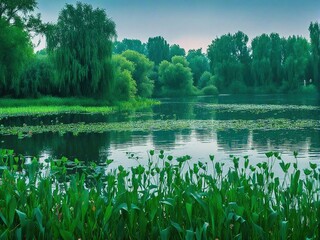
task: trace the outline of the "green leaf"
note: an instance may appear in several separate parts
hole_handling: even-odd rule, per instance
[[[288,221],[282,221],[280,227],[280,231],[281,239],[287,239],[287,233],[288,225]]]
[[[168,240],[170,236],[170,227],[167,228],[160,231],[160,239],[163,240]]]
[[[34,209],[34,214],[35,216],[40,229],[40,232],[43,233],[44,233],[44,229],[45,230],[42,223],[43,215],[40,209],[38,207]]]
[[[8,239],[8,235],[9,231],[7,228],[0,236],[0,240],[3,240]]]
[[[18,210],[16,210],[16,212],[18,215],[20,222],[21,226],[24,226],[26,222],[27,218],[27,215],[25,213]]]
[[[22,228],[18,228],[16,231],[16,234],[17,240],[22,240]]]
[[[11,198],[9,205],[9,210],[8,225],[11,226],[13,224],[15,212],[17,205],[16,199],[14,198],[15,197]]]
[[[194,236],[194,232],[191,228],[190,230],[186,230],[186,240],[193,240]]]
[[[265,153],[265,154],[267,157],[268,158],[272,157],[274,154],[271,150],[270,152]]]
[[[172,226],[179,232],[182,233],[183,231],[183,230],[180,225],[181,224],[171,221],[170,221]]]
[[[0,217],[6,226],[8,226],[8,224],[7,220],[4,216],[0,210]]]
[[[314,170],[315,168],[316,170],[317,165],[318,164],[309,162],[310,168]]]
[[[192,222],[192,204],[190,203],[186,203],[186,207],[187,213],[189,219],[190,225]]]
[[[111,204],[111,202],[107,207],[105,211],[105,212],[103,220],[105,225],[106,225],[110,218],[112,213],[113,208]]]
[[[64,240],[73,240],[74,238],[72,234],[73,233],[71,233],[68,231],[64,230],[60,230],[60,234],[63,239]]]

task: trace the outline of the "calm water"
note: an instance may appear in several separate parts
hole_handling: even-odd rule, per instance
[[[320,163],[320,129],[313,128],[301,130],[252,130],[248,129],[240,130],[227,129],[218,131],[212,130],[194,130],[188,129],[180,130],[139,132],[135,131],[129,132],[113,132],[80,134],[75,136],[71,133],[67,133],[61,136],[57,133],[41,134],[35,134],[29,138],[20,139],[16,136],[6,136],[0,135],[0,148],[9,148],[26,155],[38,156],[42,159],[49,157],[58,157],[65,156],[71,159],[76,158],[87,161],[103,162],[107,159],[115,159],[115,165],[120,164],[127,166],[137,165],[137,161],[133,159],[128,159],[127,155],[132,153],[140,158],[139,162],[144,164],[147,157],[147,152],[151,149],[158,151],[162,149],[167,153],[175,156],[190,155],[194,161],[207,161],[210,154],[214,154],[217,160],[221,161],[230,162],[230,155],[243,156],[248,155],[253,162],[266,160],[265,151],[280,151],[284,160],[293,161],[293,151],[299,151],[298,158],[301,166],[307,166],[309,161]],[[81,122],[117,122],[159,119],[173,119],[220,120],[241,119],[250,120],[271,118],[298,119],[313,119],[320,120],[320,97],[301,98],[294,96],[277,95],[243,96],[230,96],[226,95],[216,98],[206,97],[179,99],[161,99],[161,105],[135,112],[127,112],[110,115],[68,114],[43,117],[18,117],[1,119],[0,124],[7,126],[11,125],[20,126],[24,124],[30,125]],[[301,109],[296,106],[316,106],[312,109]]]

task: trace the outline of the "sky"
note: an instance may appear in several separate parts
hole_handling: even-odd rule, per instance
[[[320,21],[320,0],[87,0],[82,2],[94,5],[93,6],[105,9],[108,16],[116,23],[117,39],[121,41],[123,38],[138,39],[146,43],[149,37],[162,36],[167,40],[169,44],[178,44],[187,50],[203,48],[204,53],[209,45],[215,38],[227,33],[234,33],[240,30],[247,34],[251,39],[263,33],[270,33],[275,32],[285,37],[292,35],[298,35],[309,38],[309,34],[308,29],[310,22]],[[78,1],[55,0],[53,1],[47,0],[38,0],[38,10],[42,15],[43,22],[56,22],[60,11],[66,3],[74,4]],[[43,40],[41,44],[38,48],[43,48],[45,44]]]

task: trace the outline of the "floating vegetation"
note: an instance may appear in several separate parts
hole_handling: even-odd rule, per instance
[[[320,107],[318,106],[296,105],[282,105],[260,104],[199,104],[198,106],[203,108],[216,110],[226,112],[247,112],[259,114],[262,113],[266,113],[272,111],[286,112],[287,111],[320,111]]]
[[[95,132],[97,133],[101,132],[120,131],[142,131],[146,132],[150,131],[191,129],[200,130],[219,130],[232,129],[239,130],[243,129],[256,130],[282,130],[286,129],[291,130],[304,129],[308,128],[315,129],[320,129],[320,120],[300,120],[278,119],[258,119],[256,120],[156,120],[136,121],[104,123],[105,122],[95,123],[79,123],[43,125],[31,126],[26,125],[20,126],[0,126],[0,134],[5,135],[37,134],[39,133],[56,132],[63,133],[70,132],[74,134]]]
[[[94,164],[83,166],[79,160],[70,161],[66,158],[56,160],[48,159],[43,165],[35,158],[27,165],[24,156],[15,154],[12,150],[0,150],[0,239],[7,239],[286,239],[295,240],[320,238],[320,170],[316,164],[310,163],[307,169],[299,169],[297,160],[293,164],[282,161],[280,153],[266,152],[266,161],[252,165],[247,156],[242,158],[232,157],[233,166],[229,169],[224,170],[224,164],[215,160],[214,156],[208,156],[208,162],[190,163],[191,156],[175,157],[166,155],[163,150],[158,153],[150,150],[147,166],[140,165],[127,169],[121,166],[112,169],[112,160],[107,160],[104,167]],[[276,176],[272,170],[278,164],[283,173],[281,177]],[[298,153],[294,153],[295,159]]]

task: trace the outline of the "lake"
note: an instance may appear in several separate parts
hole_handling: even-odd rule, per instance
[[[194,161],[209,161],[209,155],[215,155],[215,160],[230,163],[230,155],[242,157],[247,155],[253,163],[267,160],[265,153],[269,151],[279,151],[285,161],[294,161],[293,152],[299,151],[298,159],[300,167],[308,166],[309,161],[320,163],[320,98],[315,96],[305,97],[282,95],[245,95],[241,96],[221,95],[217,97],[199,97],[179,99],[160,99],[161,104],[147,109],[105,115],[97,114],[67,114],[44,116],[11,117],[1,119],[0,124],[6,127],[27,125],[29,126],[40,125],[45,128],[51,125],[57,126],[80,122],[87,125],[98,123],[118,123],[118,129],[87,132],[79,132],[72,131],[36,133],[22,138],[15,135],[0,135],[0,148],[6,148],[13,149],[17,152],[29,156],[38,156],[42,160],[49,157],[58,158],[65,156],[71,159],[77,158],[83,161],[105,162],[106,159],[114,159],[114,166],[121,164],[128,167],[141,163],[145,165],[149,150],[154,149],[158,152],[163,149],[166,155],[180,156],[190,155]],[[123,126],[125,130],[118,130]],[[149,127],[143,127],[144,123]]]

